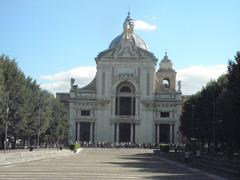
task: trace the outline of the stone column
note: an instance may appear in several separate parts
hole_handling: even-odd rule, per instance
[[[113,125],[113,142],[116,143],[117,142],[116,137],[116,123],[113,123],[112,127]]]
[[[160,124],[157,124],[157,143],[160,143],[160,136],[159,138],[160,132]]]
[[[139,100],[138,96],[135,96],[135,115],[138,119],[139,115]]]
[[[116,142],[119,143],[119,123],[117,121],[116,126]]]
[[[175,126],[176,125],[172,124],[172,143],[175,143]]]
[[[80,139],[80,122],[77,122],[77,140],[79,143]]]
[[[115,107],[116,98],[117,97],[113,96],[112,101],[113,105],[112,103],[112,113],[111,111],[112,116],[115,116],[116,112],[114,111],[116,110]]]
[[[90,122],[90,141],[93,142],[93,124],[94,123]]]
[[[170,130],[169,134],[170,132],[169,138],[169,142],[172,143],[172,134],[173,136],[172,128],[172,124],[169,124]]]
[[[118,104],[117,111],[117,115],[121,114],[120,113],[120,97],[118,95],[117,99],[118,98],[117,102]]]
[[[133,143],[133,123],[131,123],[131,127],[130,136],[130,142]]]
[[[133,114],[133,105],[134,105],[133,101],[134,101],[133,97],[131,97],[131,117]],[[132,126],[132,125],[131,124],[131,126]]]
[[[136,143],[136,125],[137,124],[133,123],[133,143]]]
[[[96,142],[95,141],[95,122],[92,122],[92,143]]]
[[[157,143],[157,124],[154,124],[154,142]]]

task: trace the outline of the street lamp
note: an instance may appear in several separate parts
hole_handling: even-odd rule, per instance
[[[60,113],[58,111],[58,131],[57,144],[57,148],[59,148],[59,143],[60,139],[59,135],[60,137]]]
[[[9,93],[7,93],[6,106],[7,106],[6,109],[6,116],[5,129],[5,133],[4,148],[4,154],[6,152],[7,142],[8,138],[7,140],[7,136],[8,132],[7,134],[8,128],[8,119],[9,107],[8,103],[9,97]]]
[[[40,133],[40,127],[41,115],[41,111],[39,106],[39,111],[38,124],[38,129],[37,136],[38,134],[37,145],[37,149],[39,149],[39,145]]]
[[[191,116],[192,114],[191,121],[192,119],[191,126],[192,126],[191,129],[191,135],[193,139],[194,137],[194,109],[195,105],[192,105],[191,108],[192,111]]]
[[[216,126],[215,128],[216,124],[216,103],[214,100],[213,105],[213,122],[212,120],[213,126],[213,130],[212,128],[213,132],[213,149],[215,153],[216,151]]]
[[[219,141],[218,142],[219,138],[216,138],[216,134],[218,134],[219,130],[218,125],[222,123],[224,121],[222,119],[218,120],[217,121],[215,116],[213,127],[213,131],[214,143],[214,149],[215,153],[217,149],[217,145]]]

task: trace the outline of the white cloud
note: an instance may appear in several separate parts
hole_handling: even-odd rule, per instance
[[[75,68],[65,71],[64,71],[51,75],[46,75],[39,77],[42,79],[52,81],[56,81],[69,80],[71,77],[76,78],[87,78],[92,75],[92,74],[96,72],[96,67],[90,66],[84,66]]]
[[[57,81],[55,82],[50,82],[41,84],[41,88],[48,90],[48,91],[53,93],[60,92],[68,92],[70,88],[70,80],[69,83],[65,81]]]
[[[184,95],[189,95],[195,93],[201,89],[206,83],[212,79],[217,79],[219,76],[227,71],[227,66],[225,65],[216,65],[210,66],[194,65],[196,66],[191,66],[181,69],[177,70],[177,79],[182,81],[182,91]],[[80,87],[84,86],[91,82],[93,79],[95,75],[96,71],[96,67],[94,66],[82,66],[76,68],[61,72],[50,75],[41,76],[40,78],[45,82],[41,84],[42,88],[47,90],[53,93],[58,92],[69,92],[70,86],[70,79],[71,77],[76,79],[75,83]]]
[[[182,86],[182,92],[184,95],[188,95],[193,94],[201,90],[203,86],[204,86],[212,79],[216,79],[221,75],[227,72],[227,66],[225,65],[223,65],[219,64],[221,65],[205,66],[199,65],[191,66],[181,69],[177,70],[177,79],[180,80],[181,80]]]
[[[136,20],[134,23],[134,29],[137,30],[149,31],[153,31],[156,30],[157,26],[155,25],[150,24],[142,20]]]
[[[41,84],[41,86],[42,88],[54,93],[57,92],[69,92],[70,86],[70,80],[71,78],[75,78],[75,84],[76,84],[80,87],[84,86],[91,82],[91,81],[94,77],[96,72],[96,67],[94,66],[82,66],[80,67],[75,68],[65,71],[64,71],[50,75],[44,75],[39,78],[45,82]]]

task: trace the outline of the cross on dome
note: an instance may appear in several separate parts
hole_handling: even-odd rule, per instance
[[[123,24],[123,32],[118,36],[114,39],[112,41],[109,46],[109,49],[115,48],[120,46],[122,42],[126,40],[129,41],[133,42],[136,46],[145,50],[147,50],[148,49],[146,44],[139,36],[134,33],[134,22],[132,18],[130,16],[130,12],[128,12],[128,14]]]
[[[123,27],[124,38],[126,39],[130,39],[131,34],[133,33],[134,27],[134,23],[130,16],[130,12],[128,12],[128,16],[126,18],[124,22]]]
[[[164,59],[167,60],[168,58],[167,51],[165,51],[165,54]]]

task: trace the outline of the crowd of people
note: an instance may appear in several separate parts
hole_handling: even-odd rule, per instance
[[[153,143],[139,143],[123,142],[114,142],[116,143],[108,142],[93,142],[89,141],[89,142],[84,141],[82,142],[75,142],[81,145],[81,147],[87,147],[104,148],[136,148],[153,149],[159,149],[160,145],[161,144]],[[179,144],[168,144],[170,145],[170,149],[176,151],[182,151],[184,148],[184,146]]]

